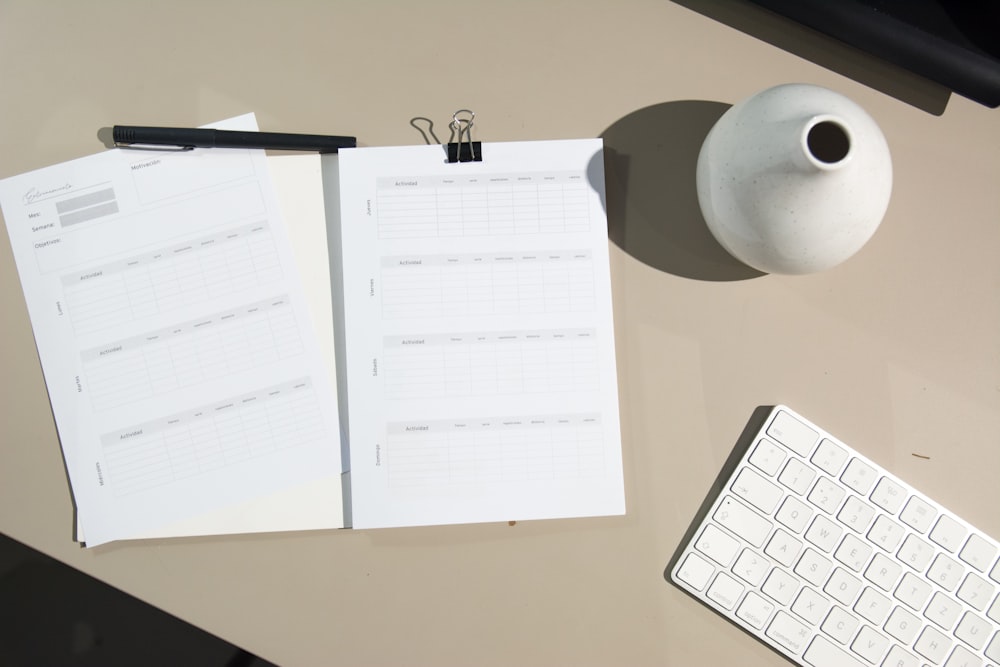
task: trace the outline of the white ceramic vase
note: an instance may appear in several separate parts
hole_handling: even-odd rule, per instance
[[[878,125],[860,106],[837,92],[810,84],[786,84],[767,89],[731,107],[715,124],[702,145],[697,166],[697,191],[701,209],[712,234],[730,254],[752,267],[768,273],[802,274],[828,269],[851,257],[872,237],[887,210],[892,186],[892,168],[888,145]]]

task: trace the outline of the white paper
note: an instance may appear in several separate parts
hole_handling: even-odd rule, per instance
[[[299,271],[303,278],[303,286],[310,315],[317,334],[320,351],[332,387],[336,388],[336,372],[329,262],[320,158],[318,154],[268,156],[267,162]],[[340,469],[329,476],[210,512],[204,512],[135,537],[158,538],[344,528],[344,501]],[[336,160],[336,155],[329,155],[326,160]]]
[[[22,284],[87,546],[154,533],[200,515],[222,516],[228,510],[323,480],[337,480],[341,471],[335,394],[323,364],[284,225],[272,188],[263,151],[207,149],[190,151],[115,150],[0,181],[0,200]],[[257,129],[252,114],[226,123],[232,129]]]
[[[623,514],[625,510],[613,332],[601,140],[483,144],[483,162],[446,164],[442,146],[342,150],[339,155],[348,420],[353,527],[360,528]]]

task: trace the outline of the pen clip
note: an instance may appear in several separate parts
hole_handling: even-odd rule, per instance
[[[114,142],[114,148],[141,150],[146,151],[173,152],[182,152],[194,150],[195,146],[168,146],[149,144],[137,144]]]

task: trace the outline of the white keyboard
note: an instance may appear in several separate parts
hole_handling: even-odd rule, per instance
[[[1000,544],[785,406],[773,408],[679,555],[669,575],[677,585],[796,663],[813,666],[974,667],[1000,664]]]

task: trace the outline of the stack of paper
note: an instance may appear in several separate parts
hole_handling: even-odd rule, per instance
[[[339,484],[341,465],[335,393],[321,359],[298,273],[262,151],[234,150],[152,151],[118,149],[0,181],[0,200],[24,291],[78,512],[79,538],[89,545],[153,534],[228,532],[302,524],[281,496]],[[326,525],[342,525],[339,505],[320,511]],[[228,121],[226,128],[256,130],[253,116]]]

